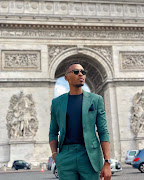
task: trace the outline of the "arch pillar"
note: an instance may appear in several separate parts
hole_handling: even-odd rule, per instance
[[[112,158],[116,159],[121,160],[121,147],[120,140],[119,123],[118,111],[117,104],[117,98],[115,86],[114,87],[113,83],[108,83],[104,88],[104,96],[105,109],[107,121],[108,128],[110,136],[110,142],[111,154],[111,158]]]

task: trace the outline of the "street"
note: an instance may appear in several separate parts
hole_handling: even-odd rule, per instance
[[[0,180],[57,180],[54,175],[53,175],[51,171],[49,171],[45,170],[44,172],[36,171],[29,171],[27,170],[23,171],[17,170],[19,171],[7,172],[0,172]],[[114,180],[144,180],[144,173],[140,173],[137,169],[134,169],[130,166],[126,166],[126,165],[122,168],[124,169],[120,172],[113,174],[111,179]]]

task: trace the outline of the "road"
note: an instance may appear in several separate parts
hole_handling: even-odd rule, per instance
[[[0,172],[0,180],[57,180],[53,174],[49,171],[45,170],[45,172],[35,171],[23,171],[17,170],[19,171],[9,172]],[[144,173],[140,173],[137,169],[134,169],[130,166],[125,166],[122,171],[114,174],[111,179],[114,180],[144,180]]]
[[[128,165],[122,168],[124,169],[120,172],[113,174],[111,179],[114,180],[144,180],[144,173],[142,173],[138,170],[131,167],[131,165]]]

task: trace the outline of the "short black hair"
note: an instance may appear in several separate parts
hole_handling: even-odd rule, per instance
[[[66,73],[70,66],[71,66],[75,64],[80,64],[81,66],[81,64],[77,62],[74,62],[70,64],[66,67]]]

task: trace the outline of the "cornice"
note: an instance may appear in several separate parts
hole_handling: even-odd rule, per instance
[[[110,25],[131,26],[138,26],[142,24],[144,25],[144,18],[128,17],[127,18],[123,17],[97,17],[81,16],[77,17],[63,16],[47,16],[31,15],[27,16],[19,15],[0,15],[0,23],[4,23],[6,22],[10,24],[15,24],[13,23],[20,24],[48,24],[67,25],[72,25],[76,24],[85,25],[89,25],[93,24],[100,25],[106,24],[104,25]]]
[[[91,3],[137,3],[135,4],[140,3],[144,3],[144,0],[24,0],[27,2],[79,2],[77,3],[81,2],[86,3],[86,2]],[[13,1],[11,0],[4,0],[7,2]],[[12,0],[15,1],[23,1],[21,0]]]
[[[16,82],[19,83],[23,82],[28,83],[34,82],[41,83],[46,83],[50,82],[51,83],[55,83],[56,81],[56,79],[42,78],[0,78],[0,83],[12,83]]]
[[[41,0],[38,1],[34,0],[35,1],[26,0],[24,1],[20,0],[18,1],[12,0],[10,1],[0,1],[0,20],[6,19],[9,20],[15,20],[20,21],[18,20],[31,21],[29,20],[37,21],[35,20],[40,19],[42,20],[51,18],[55,19],[54,18],[59,18],[55,20],[57,21],[61,20],[67,21],[67,20],[72,22],[78,19],[86,18],[88,22],[91,17],[93,20],[100,19],[100,20],[104,18],[113,20],[115,19],[119,20],[120,19],[128,19],[143,20],[144,16],[144,0],[134,1],[135,0],[128,1],[130,0],[124,1],[125,0],[117,1],[119,0],[114,1],[104,0],[106,1],[100,0],[102,1],[92,0],[88,1],[84,0],[83,1],[69,0],[70,1],[62,0],[64,1],[54,0],[47,1],[45,0],[41,1]]]
[[[98,39],[103,40],[112,40],[123,41],[128,40],[143,41],[144,39],[144,26],[137,27],[129,26],[100,26],[93,25],[89,26],[79,25],[80,24],[70,25],[59,25],[31,24],[15,24],[1,23],[0,26],[0,39],[29,39],[71,39],[69,40],[76,39],[89,39],[94,40]]]
[[[93,25],[89,26],[79,25],[57,25],[51,24],[53,25],[39,24],[16,24],[4,23],[0,23],[0,26],[1,30],[4,29],[26,29],[45,30],[49,29],[50,30],[73,30],[71,29],[78,30],[92,30],[90,31],[96,30],[100,30],[98,31],[102,30],[113,31],[113,30],[118,31],[116,30],[121,31],[142,31],[144,30],[144,26],[139,27],[129,26],[109,26],[111,25],[107,26],[101,25],[102,26],[98,25],[100,26]]]

